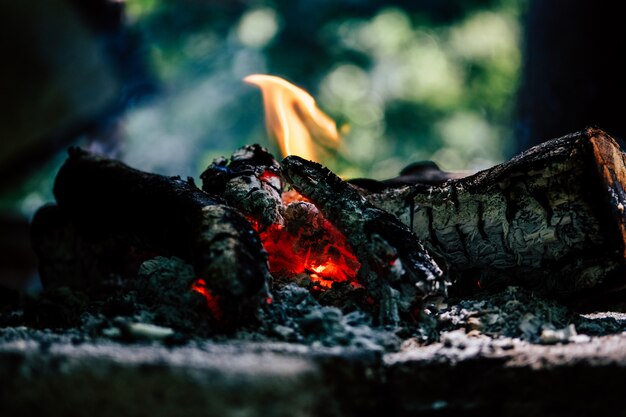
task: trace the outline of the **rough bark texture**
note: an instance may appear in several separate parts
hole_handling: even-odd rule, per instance
[[[619,274],[623,271],[626,236],[624,206],[626,197],[624,193],[626,165],[623,145],[599,129],[590,129],[547,142],[531,149],[508,162],[465,178],[450,180],[438,186],[417,185],[370,194],[369,199],[373,204],[392,213],[409,225],[426,246],[447,263],[449,270],[461,285],[472,287],[514,283],[549,293],[568,294],[600,286],[613,288],[624,286]]]
[[[78,149],[72,149],[68,159],[57,175],[54,191],[60,210],[48,207],[39,212],[33,224],[33,239],[37,253],[45,259],[51,245],[50,232],[70,235],[72,242],[80,240],[79,245],[96,245],[99,259],[116,258],[115,249],[121,247],[154,255],[177,256],[191,263],[199,278],[203,278],[212,292],[224,301],[220,303],[225,310],[239,310],[265,296],[269,275],[266,265],[266,255],[257,236],[243,216],[234,209],[223,204],[221,200],[198,189],[192,182],[143,172],[131,168],[120,162],[100,157]],[[41,272],[44,283],[57,280],[47,274],[48,270],[44,267]],[[73,253],[79,258],[82,253]]]
[[[327,219],[343,232],[361,264],[359,280],[380,304],[380,319],[382,323],[398,323],[400,314],[408,315],[421,297],[445,292],[445,286],[441,271],[416,237],[408,228],[388,213],[375,207],[366,201],[353,186],[343,181],[329,170],[319,164],[294,156],[289,156],[282,161],[282,172],[288,182],[300,193],[311,200],[322,212]]]
[[[235,151],[230,159],[222,158],[216,158],[201,175],[203,191],[223,197],[230,205],[236,208],[250,218],[258,222],[261,228],[274,224],[283,224],[282,212],[283,206],[281,195],[283,184],[279,172],[280,167],[272,155],[264,148],[256,144],[245,146]]]

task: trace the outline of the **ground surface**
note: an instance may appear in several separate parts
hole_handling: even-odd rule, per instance
[[[167,299],[160,280],[149,279],[153,285],[98,303],[83,301],[79,293],[61,289],[24,304],[24,310],[7,308],[0,316],[0,416],[26,415],[159,416],[186,415],[211,416],[448,416],[492,415],[513,416],[626,415],[621,382],[626,378],[626,313],[578,314],[563,305],[515,286],[470,297],[428,300],[418,320],[394,329],[374,327],[366,314],[320,304],[306,289],[292,282],[278,290],[261,323],[228,335],[203,332],[209,324],[193,307],[205,300],[183,289]],[[161,274],[170,289],[175,278],[185,281],[184,271],[174,267]],[[157,297],[156,307],[149,307],[139,301]]]
[[[624,415],[622,382],[626,376],[626,334],[592,337],[578,337],[566,344],[539,345],[513,338],[493,338],[459,330],[443,333],[440,342],[421,347],[409,339],[398,352],[386,353],[379,349],[309,346],[298,344],[263,342],[192,342],[168,347],[159,342],[145,340],[128,343],[105,339],[85,339],[74,332],[55,333],[21,328],[0,329],[0,412],[1,416],[20,415],[151,415],[287,416],[452,415],[459,416],[484,414],[513,415]]]

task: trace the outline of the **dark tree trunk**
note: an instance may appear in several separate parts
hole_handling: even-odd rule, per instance
[[[518,139],[518,151],[522,151],[543,141],[573,132],[590,125],[597,125],[617,137],[626,138],[626,119],[623,114],[623,106],[618,105],[626,95],[626,64],[623,56],[626,52],[626,29],[623,22],[624,16],[619,2],[576,0],[562,2],[539,0],[532,0],[527,15],[524,45],[524,64],[519,94],[517,135]]]

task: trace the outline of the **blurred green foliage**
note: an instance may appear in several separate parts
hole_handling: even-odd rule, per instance
[[[127,0],[130,23],[142,34],[155,70],[164,86],[165,95],[149,104],[127,115],[127,158],[130,163],[163,172],[196,175],[214,156],[230,154],[235,147],[255,141],[279,151],[266,137],[260,93],[240,81],[249,73],[269,73],[282,76],[309,91],[327,113],[350,128],[339,158],[323,162],[347,176],[391,177],[411,161],[432,159],[446,169],[482,169],[504,159],[513,147],[511,116],[520,65],[519,17],[523,4],[515,0],[405,1],[349,0],[203,1]]]
[[[255,72],[281,76],[312,93],[322,109],[346,128],[340,155],[322,162],[345,177],[389,178],[395,176],[404,165],[420,160],[433,160],[447,170],[478,170],[504,160],[514,148],[512,114],[520,67],[520,17],[525,0],[196,0],[126,0],[126,25],[139,36],[148,63],[161,87],[158,95],[127,110],[121,121],[120,155],[127,163],[138,168],[170,175],[197,176],[215,156],[229,155],[242,144],[259,143],[268,147],[280,158],[277,146],[268,139],[264,124],[262,100],[259,90],[242,82],[242,78]],[[0,200],[0,206],[31,215],[39,204],[52,199],[51,190],[53,175],[65,156],[64,152],[27,182]]]

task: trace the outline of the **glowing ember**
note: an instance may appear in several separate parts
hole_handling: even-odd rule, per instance
[[[220,321],[222,318],[222,312],[219,306],[218,297],[211,293],[203,279],[199,278],[192,285],[191,290],[199,293],[205,297],[210,312],[214,319]]]
[[[341,282],[345,281],[356,282],[356,277],[360,264],[348,248],[344,236],[328,223],[328,241],[322,246],[315,242],[303,242],[298,234],[293,235],[283,226],[275,225],[260,233],[262,242],[269,255],[270,271],[274,274],[281,274],[293,276],[303,273],[309,273],[312,280],[324,287],[330,288],[333,282]]]
[[[295,190],[291,189],[282,193],[282,200],[286,206],[294,202],[298,201],[307,202],[311,202],[307,198],[303,196]]]
[[[287,211],[294,210],[296,216],[301,217],[301,224],[287,226],[275,224],[259,232],[264,247],[268,253],[270,270],[273,274],[291,277],[304,273],[308,273],[312,281],[324,288],[330,288],[334,282],[342,282],[347,281],[358,287],[356,277],[360,264],[348,245],[345,236],[327,220],[309,203],[300,203],[306,199],[293,190],[284,194],[284,198],[302,205],[306,212],[301,207],[289,205]]]
[[[318,160],[316,151],[313,145],[314,140],[321,143],[324,148],[336,148],[339,144],[339,137],[335,121],[328,116],[317,107],[314,98],[305,91],[279,77],[267,75],[254,74],[246,77],[243,81],[261,87],[264,102],[266,125],[270,135],[276,139],[284,156],[291,155],[298,155],[309,160]]]

